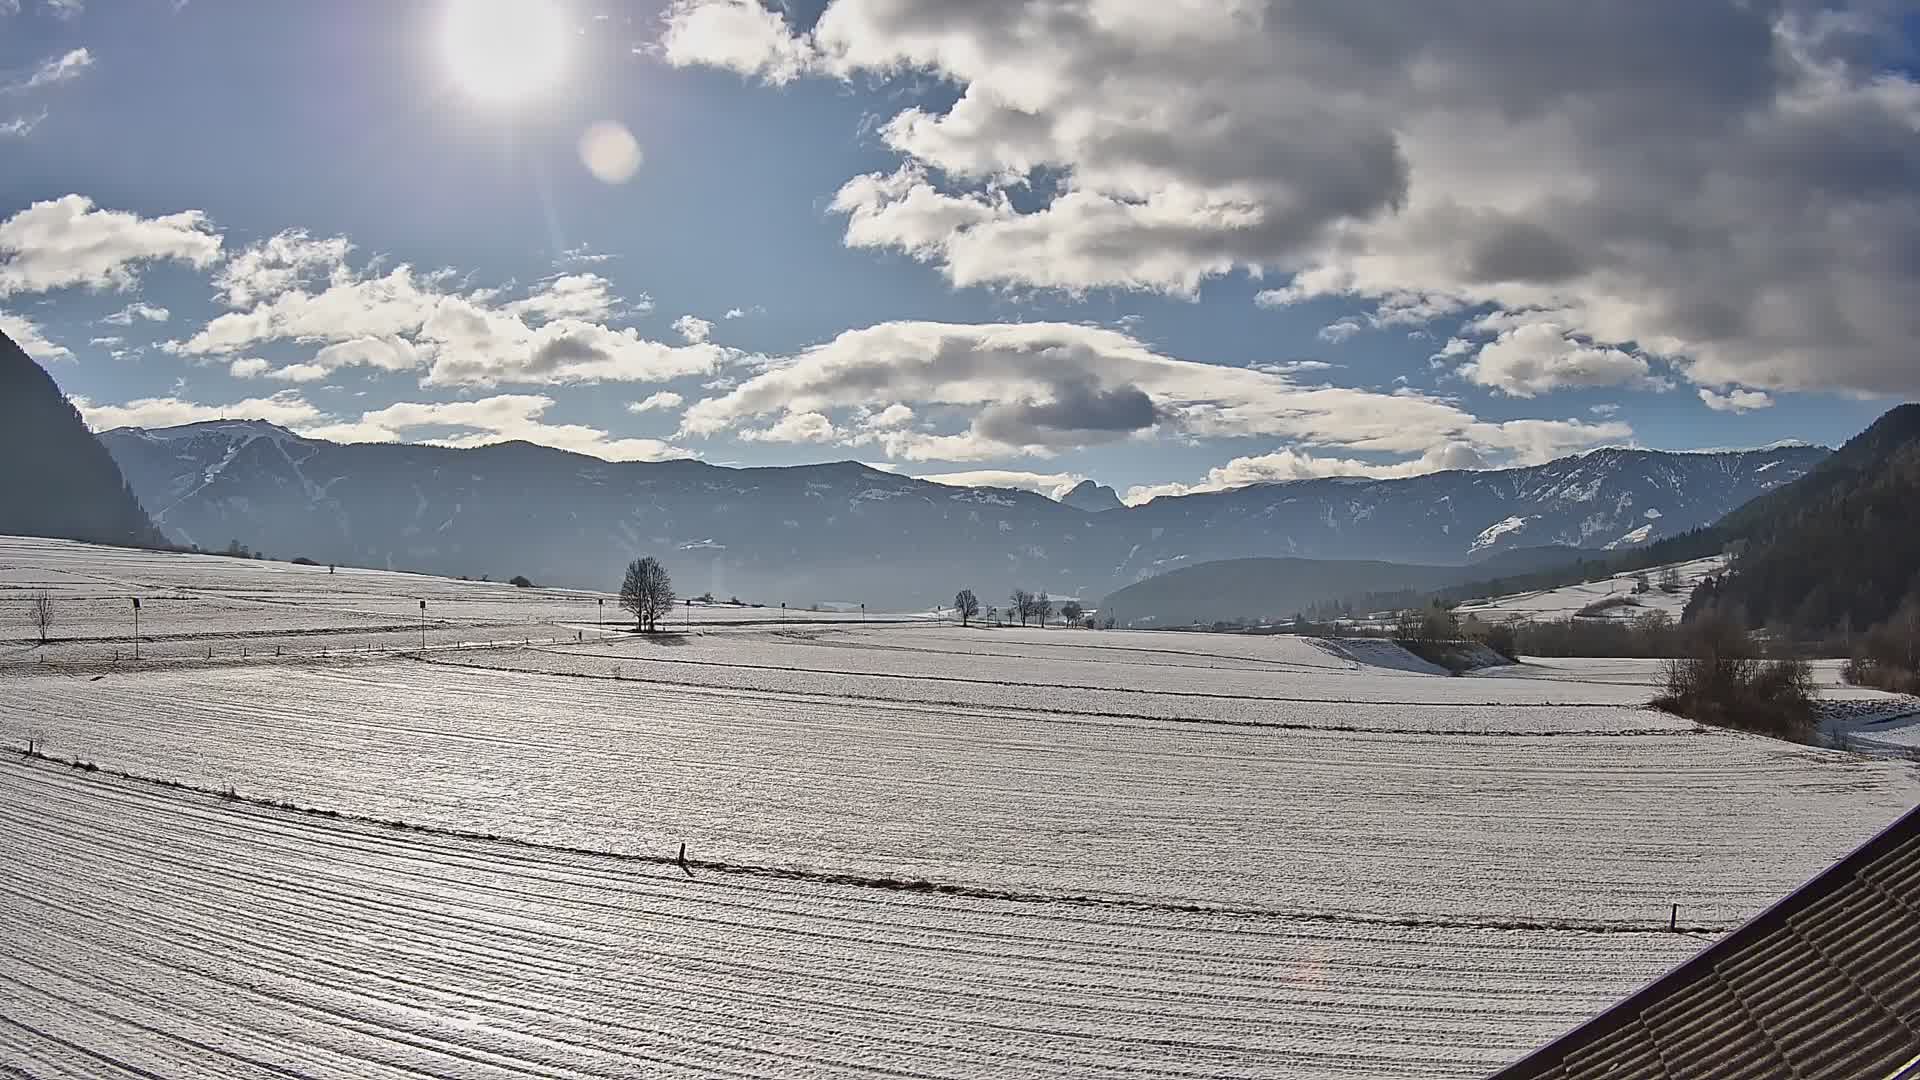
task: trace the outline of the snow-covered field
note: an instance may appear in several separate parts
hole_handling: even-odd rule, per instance
[[[321,569],[0,540],[0,593],[60,585],[65,608],[95,588],[196,597],[200,641],[252,645],[117,661],[99,651],[112,629],[42,648],[22,634],[0,658],[0,741],[98,764],[96,773],[6,754],[0,766],[0,1065],[33,1076],[463,1076],[1409,1077],[1482,1075],[1653,976],[1786,892],[1920,800],[1915,765],[1713,731],[1642,709],[1657,663],[1562,660],[1449,679],[1387,644],[1177,633],[983,629],[913,622],[711,620],[654,640],[599,633],[591,595]],[[391,621],[422,595],[459,612],[423,655]],[[328,656],[258,646],[300,640],[296,628],[328,642]],[[488,627],[557,644],[480,646]],[[241,796],[234,800],[112,775],[118,771]],[[323,817],[247,799],[336,811]],[[692,877],[670,861],[686,843]],[[1687,933],[1665,931],[1671,903]]]
[[[1463,618],[1470,613],[1488,621],[1537,620],[1561,620],[1571,618],[1591,604],[1612,600],[1623,602],[1592,618],[1631,619],[1658,612],[1678,620],[1694,587],[1704,578],[1723,572],[1726,560],[1718,556],[1634,572],[1621,573],[1595,581],[1552,589],[1518,593],[1460,605],[1455,612]],[[1671,594],[1658,587],[1665,570],[1673,569],[1680,578],[1681,588]],[[1634,593],[1639,577],[1644,577],[1651,587],[1646,593]]]

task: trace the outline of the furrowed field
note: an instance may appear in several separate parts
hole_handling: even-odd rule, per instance
[[[1605,1006],[1767,905],[1920,800],[1914,765],[1712,731],[1645,709],[1654,663],[1556,661],[1451,679],[1389,645],[1264,637],[960,627],[928,618],[695,605],[650,640],[625,633],[612,598],[574,592],[0,538],[0,738],[14,752],[33,740],[49,758],[0,757],[0,1059],[32,1076],[464,1076],[1406,1077],[1480,1075]],[[25,619],[29,598],[45,593],[56,613],[46,645]],[[132,660],[132,595],[142,596],[140,661]]]

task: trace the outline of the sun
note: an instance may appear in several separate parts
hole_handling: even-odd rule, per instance
[[[448,0],[441,31],[441,53],[452,78],[466,93],[485,101],[503,104],[524,100],[551,85],[561,74],[567,58],[567,28],[562,8],[551,0]]]

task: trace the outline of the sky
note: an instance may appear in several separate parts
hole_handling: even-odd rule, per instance
[[[1133,500],[1260,481],[1529,465],[1604,444],[1703,450],[1797,439],[1836,445],[1920,387],[1920,92],[1912,53],[1920,23],[1909,3],[1742,0],[1436,0],[1324,5],[1234,0],[692,0],[631,4],[574,0],[331,0],[323,5],[207,0],[0,0],[0,328],[46,366],[95,430],[247,416],[331,440],[477,444],[520,438],[621,461],[688,457],[741,466],[855,460],[907,474],[1057,492],[1090,477]]]

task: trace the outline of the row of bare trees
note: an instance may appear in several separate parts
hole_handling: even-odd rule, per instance
[[[1023,627],[1031,620],[1045,627],[1056,611],[1054,601],[1043,591],[1037,594],[1024,589],[1013,589],[1005,615],[1009,620],[1017,619]],[[954,610],[964,626],[982,616],[983,608],[972,589],[962,589],[955,595]],[[1085,608],[1076,600],[1066,600],[1057,609],[1060,618],[1070,625],[1079,624],[1085,617]],[[988,618],[994,618],[1000,613],[994,609],[988,608],[983,611]]]

